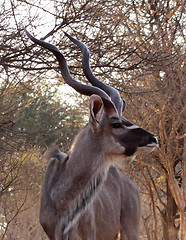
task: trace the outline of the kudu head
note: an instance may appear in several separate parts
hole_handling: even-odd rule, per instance
[[[27,35],[32,41],[41,46],[47,49],[53,53],[56,57],[59,63],[60,69],[65,82],[81,94],[85,95],[90,96],[90,121],[88,126],[89,130],[89,134],[99,143],[103,145],[105,154],[120,155],[128,157],[130,156],[134,156],[142,150],[148,151],[152,151],[157,145],[157,141],[156,137],[147,131],[143,129],[138,127],[132,123],[122,116],[122,111],[123,113],[125,103],[122,99],[118,91],[114,88],[105,84],[96,78],[93,74],[90,67],[89,62],[89,51],[85,44],[75,39],[66,33],[65,34],[70,40],[78,46],[83,54],[83,62],[82,62],[84,74],[88,80],[93,86],[86,85],[76,81],[71,75],[68,68],[66,61],[63,55],[56,46],[35,38],[25,29]]]

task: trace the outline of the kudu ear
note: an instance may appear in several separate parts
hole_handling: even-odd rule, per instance
[[[90,107],[91,121],[93,125],[97,125],[100,121],[102,117],[104,108],[104,105],[102,99],[97,95],[91,95],[90,100]]]
[[[91,95],[90,100],[90,110],[92,127],[95,129],[99,125],[99,121],[100,122],[104,112],[105,112],[106,116],[109,117],[118,115],[118,113],[113,103],[110,101],[106,99],[102,99],[100,96],[96,95]]]

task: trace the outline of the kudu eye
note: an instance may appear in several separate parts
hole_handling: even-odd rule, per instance
[[[113,128],[122,128],[122,124],[120,123],[113,123],[111,124]]]

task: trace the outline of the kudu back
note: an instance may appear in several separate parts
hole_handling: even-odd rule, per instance
[[[83,55],[83,71],[88,80],[92,85],[86,85],[78,82],[71,76],[65,59],[62,53],[53,45],[37,39],[25,30],[29,38],[36,43],[54,53],[58,61],[62,75],[66,83],[82,94],[90,96],[90,118],[88,124],[76,137],[70,151],[67,155],[61,152],[55,147],[51,149],[46,153],[46,157],[50,160],[46,172],[42,191],[40,213],[40,222],[49,239],[54,240],[112,240],[117,239],[134,240],[138,239],[140,215],[140,197],[139,192],[135,184],[116,167],[115,163],[120,160],[124,161],[143,151],[152,151],[157,145],[157,140],[152,134],[143,129],[138,127],[130,122],[121,115],[124,108],[124,102],[116,89],[101,82],[94,76],[89,65],[89,52],[87,46],[66,33],[66,36],[80,48]]]

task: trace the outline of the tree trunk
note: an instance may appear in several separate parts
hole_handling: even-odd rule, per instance
[[[178,240],[178,230],[176,227],[175,222],[177,210],[177,206],[175,202],[169,187],[167,182],[167,205],[165,210],[162,214],[163,221],[162,219],[163,225],[163,240]]]

